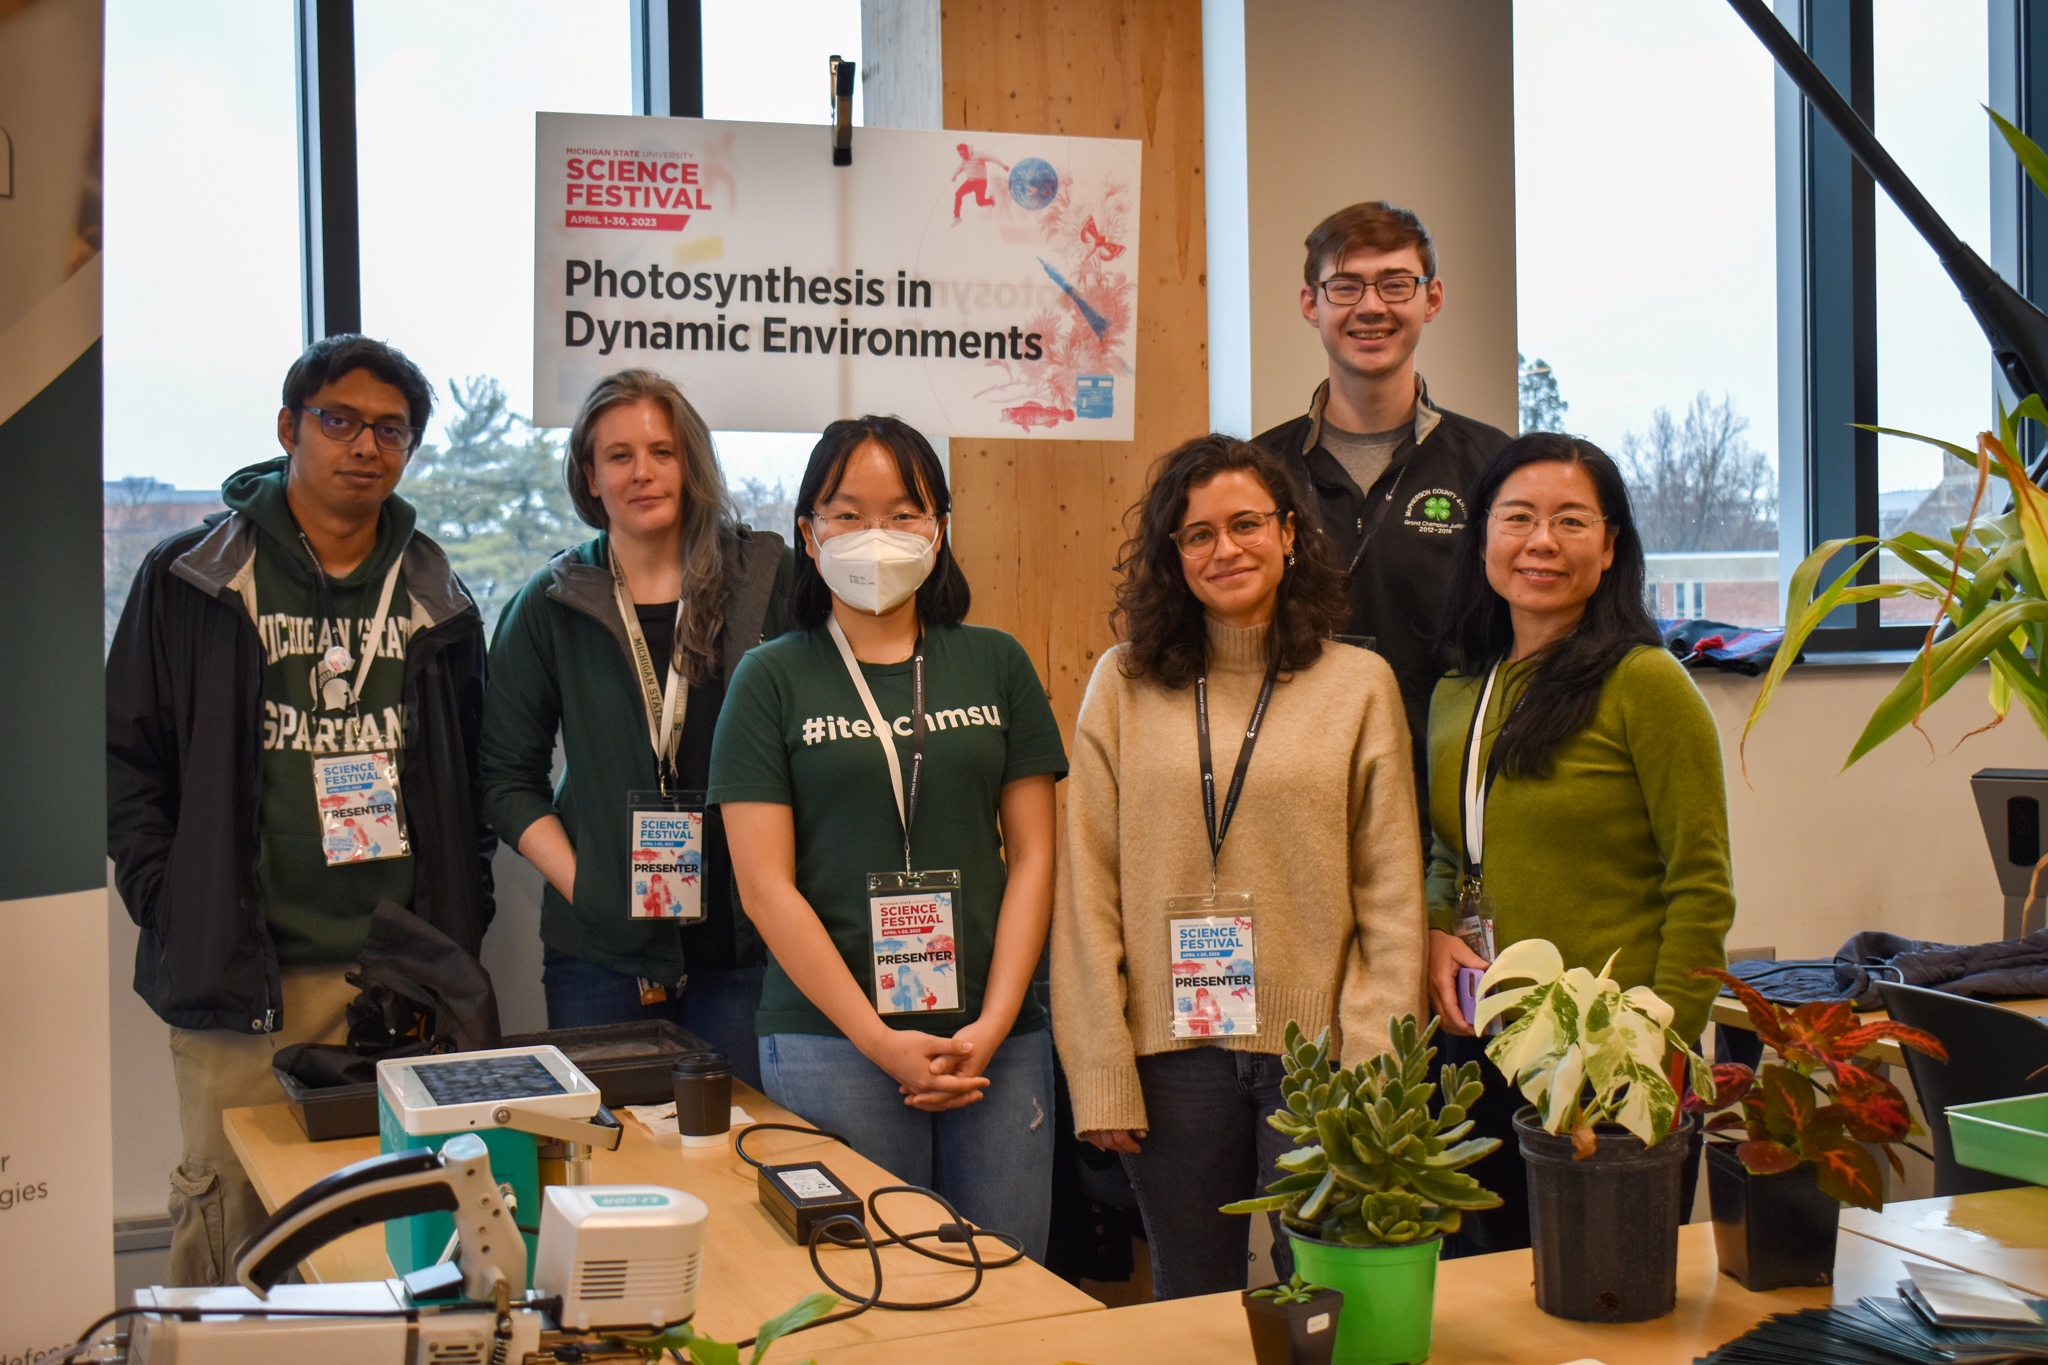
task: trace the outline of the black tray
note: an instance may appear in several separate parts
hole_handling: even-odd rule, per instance
[[[504,1037],[501,1047],[554,1045],[600,1088],[603,1103],[609,1107],[662,1103],[674,1098],[670,1069],[681,1057],[714,1051],[708,1043],[668,1020],[657,1020],[564,1029]],[[309,1089],[285,1072],[273,1070],[309,1141],[372,1136],[378,1132],[377,1087],[372,1083]]]

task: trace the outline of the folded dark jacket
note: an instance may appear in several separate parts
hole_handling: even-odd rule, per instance
[[[1954,945],[1921,941],[1879,931],[1865,931],[1852,936],[1831,960],[1739,961],[1729,969],[1774,1003],[1794,1004],[1823,1000],[1852,1000],[1860,1011],[1883,1008],[1876,983],[1889,980],[1975,998],[2048,997],[2048,928],[2018,939],[1971,945]]]
[[[347,1010],[349,1042],[345,1045],[298,1044],[279,1050],[272,1067],[310,1088],[374,1082],[376,1062],[392,1058],[498,1047],[502,1037],[497,1003],[489,975],[475,957],[422,918],[386,899],[374,909],[370,933],[349,981],[361,990]]]

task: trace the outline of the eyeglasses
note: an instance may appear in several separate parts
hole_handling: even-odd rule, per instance
[[[916,533],[931,539],[935,532],[937,518],[934,514],[901,512],[877,517],[869,517],[849,512],[815,513],[809,518],[821,539],[865,529],[875,529]]]
[[[1533,534],[1539,524],[1548,524],[1558,538],[1573,538],[1591,534],[1607,518],[1579,512],[1566,512],[1547,517],[1539,517],[1525,511],[1514,511],[1505,513],[1488,513],[1489,517],[1506,537],[1525,538]]]
[[[308,405],[303,410],[317,416],[322,434],[331,440],[344,443],[353,441],[366,426],[370,428],[376,445],[387,452],[404,453],[412,449],[415,432],[409,425],[390,422],[369,422],[355,416]]]
[[[1404,303],[1414,298],[1418,290],[1429,282],[1430,277],[1406,275],[1384,277],[1376,281],[1369,281],[1352,275],[1333,275],[1317,284],[1327,302],[1339,306],[1352,306],[1362,301],[1368,291],[1376,291],[1383,302],[1389,304]]]
[[[1268,539],[1270,524],[1284,513],[1277,509],[1264,513],[1242,512],[1229,520],[1227,528],[1231,541],[1241,549],[1256,548]],[[1171,535],[1182,556],[1191,559],[1207,558],[1214,553],[1219,539],[1218,528],[1201,521],[1182,528]]]

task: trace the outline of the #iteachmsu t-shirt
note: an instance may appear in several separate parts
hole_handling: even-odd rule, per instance
[[[749,652],[731,678],[713,745],[709,802],[772,802],[792,807],[796,838],[796,885],[822,921],[855,980],[872,1000],[873,974],[866,876],[903,867],[901,827],[885,760],[857,692],[826,629],[794,631]],[[925,635],[927,739],[918,813],[911,833],[913,863],[918,871],[959,870],[963,885],[954,907],[961,1013],[883,1015],[893,1027],[948,1033],[979,1017],[1006,880],[998,816],[1002,786],[1027,776],[1066,773],[1064,748],[1038,676],[1020,643],[1000,630],[963,625],[930,629]],[[798,989],[771,956],[756,1026],[762,1036],[780,1032],[837,1035],[840,1031]],[[907,786],[909,779],[913,664],[862,665],[864,676],[892,730]],[[1043,1028],[1047,1017],[1028,993],[1012,1031]]]

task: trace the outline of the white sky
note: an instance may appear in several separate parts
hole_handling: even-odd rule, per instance
[[[1519,0],[1515,3],[1519,340],[1524,354],[1549,360],[1570,408],[1566,424],[1612,450],[1660,405],[1680,413],[1699,392],[1732,399],[1756,447],[1775,457],[1778,448],[1773,67],[1763,48],[1722,0]],[[1876,0],[1876,128],[1889,150],[1965,240],[1989,255],[1986,7],[1924,0]],[[1927,248],[1880,191],[1878,198],[1880,400],[1883,423],[1972,444],[1968,434],[1989,418],[1989,348]],[[1940,455],[1887,439],[1879,471],[1884,488],[1928,486],[1938,476]]]
[[[1732,397],[1759,449],[1777,453],[1771,64],[1722,0],[1516,0],[1519,307],[1521,349],[1551,361],[1570,407],[1569,426],[1612,448],[1660,404],[1680,411],[1698,391]],[[107,471],[202,488],[275,449],[271,426],[283,371],[301,346],[292,10],[272,0],[107,0]],[[356,0],[365,329],[408,350],[446,398],[449,378],[493,374],[524,411],[531,385],[532,116],[535,109],[627,113],[631,96],[626,0]],[[1877,0],[1878,133],[1966,240],[1988,250],[1985,17],[1982,5]],[[1879,194],[1880,354],[1884,421],[1965,441],[1988,412],[1988,349],[1930,254]],[[716,117],[823,123],[826,56],[859,57],[859,0],[706,0],[706,114]],[[812,441],[806,436],[720,433],[729,477],[795,480]],[[1927,485],[1938,459],[1888,441],[1881,473],[1886,488]]]

